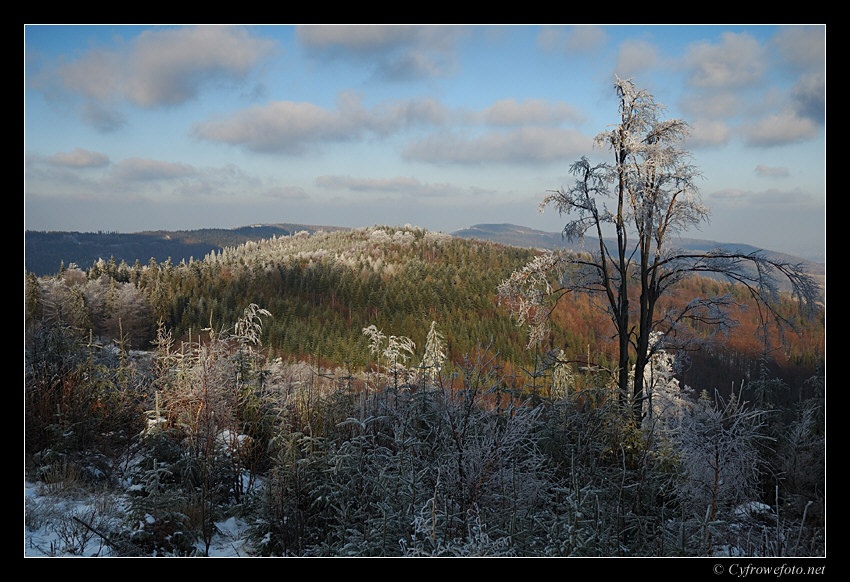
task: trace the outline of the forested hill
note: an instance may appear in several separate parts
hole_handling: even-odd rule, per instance
[[[533,251],[409,228],[378,227],[278,236],[227,247],[190,261],[152,261],[130,265],[103,260],[66,269],[59,277],[27,275],[33,291],[31,310],[35,319],[56,319],[52,314],[35,312],[61,308],[61,315],[79,329],[91,328],[99,338],[116,334],[119,320],[132,346],[149,346],[158,320],[180,338],[207,327],[218,328],[234,323],[248,304],[255,304],[273,313],[264,328],[264,344],[284,356],[363,366],[372,359],[361,329],[372,324],[390,334],[409,336],[421,347],[430,323],[436,320],[448,340],[451,356],[460,356],[495,337],[495,348],[507,357],[523,357],[525,340],[517,337],[520,331],[503,311],[498,310],[493,298],[499,282],[530,259]]]
[[[565,295],[551,312],[551,333],[534,349],[497,294],[501,282],[537,256],[537,250],[409,228],[380,226],[251,240],[184,261],[119,262],[103,260],[68,267],[56,276],[25,275],[26,471],[67,492],[83,483],[128,483],[127,516],[135,529],[125,538],[139,541],[133,552],[202,542],[197,516],[243,515],[258,546],[285,556],[313,547],[316,555],[347,555],[364,540],[377,540],[367,551],[379,556],[380,539],[432,539],[431,530],[456,530],[458,552],[477,552],[489,538],[478,535],[479,517],[506,519],[485,531],[511,537],[533,529],[548,548],[517,545],[516,554],[556,555],[573,551],[566,545],[574,524],[603,520],[651,536],[678,550],[685,527],[705,531],[704,504],[671,505],[665,489],[693,475],[692,467],[710,467],[722,434],[724,451],[738,452],[740,422],[759,422],[747,438],[778,460],[770,467],[745,451],[733,465],[724,453],[724,477],[764,466],[757,489],[767,501],[783,482],[782,519],[795,507],[793,538],[799,542],[803,525],[824,515],[822,474],[824,375],[824,316],[800,322],[803,334],[791,334],[766,361],[759,338],[757,312],[746,289],[696,277],[681,282],[664,297],[674,311],[700,297],[729,296],[746,308],[728,314],[740,323],[727,337],[696,317],[687,333],[706,348],[653,363],[652,412],[640,426],[612,394],[618,347],[604,303],[587,294]],[[792,530],[789,521],[778,524],[775,513],[748,518],[768,525],[757,539]],[[683,491],[716,490],[720,477],[700,470]],[[624,538],[618,531],[598,544],[607,552]],[[623,521],[622,507],[638,508],[641,521]],[[592,516],[551,519],[568,508]],[[669,428],[670,440],[658,441],[659,417]],[[797,314],[788,301],[776,306],[787,318]],[[597,533],[587,528],[576,538],[597,540]],[[729,517],[741,499],[730,492]],[[694,547],[705,547],[704,533],[696,533]],[[758,417],[740,403],[758,403]],[[530,500],[517,510],[518,490]],[[688,450],[706,450],[690,463]]]
[[[337,227],[284,223],[245,226],[231,229],[209,229],[174,231],[149,231],[134,233],[100,232],[25,231],[25,270],[39,276],[50,275],[59,272],[62,265],[76,264],[85,269],[101,258],[105,260],[112,258],[118,263],[124,262],[132,266],[137,260],[144,264],[152,258],[159,262],[164,262],[170,258],[176,263],[193,258],[201,258],[213,251],[236,246],[246,242],[281,236],[288,236],[298,232],[334,231],[343,229]]]
[[[508,516],[494,530],[510,536],[537,528],[552,550],[517,544],[516,554],[554,555],[571,551],[565,542],[574,525],[598,515],[631,531],[647,531],[678,550],[685,526],[704,532],[703,503],[680,507],[663,491],[693,474],[687,451],[703,447],[698,466],[710,466],[720,435],[737,445],[741,419],[763,419],[737,403],[756,402],[783,437],[751,432],[778,461],[758,474],[784,482],[783,520],[794,507],[795,541],[807,520],[822,515],[822,447],[806,435],[817,435],[825,388],[823,314],[766,362],[758,342],[756,309],[733,310],[740,324],[728,338],[696,320],[688,333],[719,340],[705,349],[653,363],[652,414],[640,426],[612,394],[618,347],[604,304],[585,294],[564,296],[551,313],[551,334],[535,349],[497,295],[500,282],[535,258],[536,250],[409,228],[378,226],[249,241],[185,261],[122,263],[104,260],[65,269],[57,276],[25,276],[26,436],[28,475],[42,475],[46,484],[92,482],[133,484],[126,511],[131,523],[151,526],[127,535],[150,553],[159,543],[196,543],[200,520],[184,515],[244,516],[254,540],[272,539],[280,556],[315,547],[316,555],[346,555],[367,540],[399,540],[410,523],[411,538],[430,540],[433,520],[457,532],[464,552],[477,552],[488,539],[477,534],[479,516]],[[751,299],[747,291],[695,276],[670,289],[666,298],[673,307],[690,304],[694,298],[730,294],[744,305]],[[791,527],[761,512],[751,520],[769,524],[758,540]],[[723,460],[733,477],[756,465],[747,451],[736,464]],[[566,506],[591,516],[552,522],[537,515],[561,515]],[[637,507],[644,522],[623,521],[621,507]],[[718,474],[698,471],[692,482],[701,484],[719,482]],[[618,533],[598,544],[607,552],[624,538]],[[659,417],[669,428],[670,440],[658,441]],[[517,509],[518,490],[528,491],[528,508]],[[767,497],[780,486],[767,481],[757,487]],[[594,540],[600,536],[587,529],[578,537]],[[704,535],[698,532],[694,547],[705,547]],[[728,511],[741,504],[736,490]],[[671,524],[670,516],[682,515],[683,524]],[[69,470],[52,470],[53,458]],[[793,316],[787,301],[777,307]],[[697,486],[686,485],[688,500]]]
[[[207,229],[176,231],[147,231],[138,233],[33,231],[25,231],[25,269],[39,277],[58,273],[62,265],[76,264],[84,269],[101,259],[132,265],[136,262],[147,263],[152,258],[161,263],[170,258],[175,263],[201,258],[213,251],[267,238],[286,236],[299,232],[332,232],[346,229],[338,226],[279,223],[251,225],[230,229]],[[478,224],[451,233],[454,237],[490,241],[509,246],[546,249],[561,248],[578,251],[583,249],[583,245],[567,243],[558,232],[548,232],[512,224]],[[825,264],[794,257],[790,257],[749,245],[726,243],[697,239],[678,239],[675,244],[685,249],[708,250],[720,247],[744,253],[761,252],[792,262],[804,263],[808,272],[823,283],[825,278]]]
[[[279,236],[222,248],[190,260],[142,261],[132,264],[101,260],[64,269],[60,277],[27,275],[27,321],[62,319],[107,341],[121,335],[134,347],[150,347],[160,320],[178,339],[197,337],[199,330],[224,328],[236,322],[250,303],[272,313],[263,326],[263,344],[279,356],[337,366],[347,364],[360,369],[374,360],[362,329],[373,325],[384,334],[409,337],[421,349],[432,321],[446,340],[448,361],[458,361],[486,345],[512,373],[533,369],[536,352],[528,351],[526,334],[496,301],[498,284],[533,258],[535,250],[409,228],[375,227]],[[547,349],[562,350],[567,359],[592,363],[605,368],[611,365],[614,343],[604,308],[587,297],[578,296],[562,302],[552,314],[552,336]],[[710,351],[692,355],[685,382],[698,388],[724,386],[759,373],[759,346],[756,341],[755,316],[748,315],[733,338]],[[785,346],[780,363],[789,384],[811,375],[823,354],[823,320]],[[698,278],[681,283],[671,300],[686,302],[696,297],[726,293],[723,284]],[[743,292],[738,299],[746,304],[750,298]]]

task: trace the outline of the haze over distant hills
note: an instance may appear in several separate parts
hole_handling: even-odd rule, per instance
[[[95,233],[25,231],[25,269],[40,276],[56,273],[64,262],[66,266],[74,263],[85,269],[100,258],[111,259],[133,265],[137,260],[145,265],[153,257],[158,263],[170,258],[175,263],[192,258],[201,259],[210,252],[249,241],[276,236],[288,236],[300,231],[310,232],[340,230],[345,228],[325,225],[309,225],[288,223],[250,225],[231,229],[206,229],[187,231],[154,231],[134,233],[99,232]],[[579,251],[586,247],[578,243],[570,243],[557,232],[546,232],[518,225],[504,223],[500,224],[478,224],[453,232],[452,236],[484,240],[512,246],[546,249],[567,249]],[[787,261],[804,264],[809,272],[825,284],[825,264],[744,244],[726,243],[699,239],[683,238],[676,241],[680,248],[694,250],[711,250],[719,247],[744,253],[760,251]]]
[[[67,266],[74,263],[84,270],[100,258],[107,260],[114,258],[117,263],[123,261],[132,266],[137,260],[146,265],[152,257],[158,262],[163,262],[170,258],[175,263],[192,258],[201,259],[211,252],[227,247],[234,247],[251,240],[258,240],[275,236],[288,236],[300,231],[314,232],[318,230],[332,231],[341,229],[336,227],[284,223],[286,224],[258,224],[229,229],[205,229],[185,231],[149,231],[134,233],[101,232],[91,233],[60,231],[25,231],[25,269],[39,276],[48,275],[59,271],[61,264]]]
[[[585,244],[567,241],[560,232],[547,232],[508,223],[500,224],[478,224],[453,232],[453,236],[486,240],[514,246],[547,249],[568,249],[576,252],[589,249],[590,238]],[[673,241],[676,247],[687,250],[700,251],[708,251],[720,248],[744,254],[762,252],[765,256],[803,265],[806,271],[817,279],[823,289],[825,285],[825,267],[824,263],[761,248],[747,244],[720,242],[709,240],[690,238],[679,238]]]
[[[460,237],[481,239],[516,246],[549,249],[557,248],[578,251],[590,249],[588,245],[575,242],[572,243],[563,238],[560,232],[549,232],[537,230],[522,226],[505,223],[503,224],[479,224],[456,231],[452,235]],[[743,253],[749,253],[760,251],[783,256],[787,259],[792,257],[747,244],[731,243],[722,243],[708,240],[688,238],[680,238],[675,240],[675,247],[691,250],[711,250],[719,247]],[[798,257],[796,261],[812,262]]]

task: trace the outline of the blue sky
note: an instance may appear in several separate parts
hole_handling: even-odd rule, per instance
[[[41,230],[116,231],[226,227],[279,222],[356,226],[412,224],[446,233],[476,223],[507,222],[558,232],[566,220],[551,209],[540,215],[536,207],[547,191],[569,184],[568,165],[583,155],[607,162],[607,153],[593,148],[592,138],[617,120],[613,75],[631,79],[667,106],[667,116],[686,119],[694,131],[687,146],[704,174],[699,186],[712,220],[690,236],[756,245],[812,258],[823,257],[825,241],[825,26],[318,26],[25,26],[25,228]]]

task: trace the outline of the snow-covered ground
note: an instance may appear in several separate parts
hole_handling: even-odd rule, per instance
[[[123,518],[127,503],[122,496],[112,493],[53,491],[50,487],[40,483],[24,482],[24,557],[69,557],[73,556],[100,557],[116,555],[107,543],[94,530],[103,532],[114,531],[109,525],[117,525]],[[253,553],[244,535],[248,525],[234,517],[216,524],[218,531],[209,550],[209,557],[248,557]],[[203,555],[203,546],[198,544],[198,555]],[[89,524],[93,528],[86,527],[82,522]]]

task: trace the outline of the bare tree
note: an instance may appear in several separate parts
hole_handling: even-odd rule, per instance
[[[776,293],[775,276],[787,276],[798,298],[811,305],[817,297],[817,285],[799,267],[765,258],[762,254],[736,254],[718,250],[706,253],[685,252],[671,245],[677,235],[708,220],[709,210],[702,204],[696,182],[701,172],[690,163],[690,154],[682,145],[690,130],[686,121],[660,119],[664,108],[651,94],[636,87],[631,80],[616,79],[614,84],[619,104],[619,123],[598,135],[595,143],[613,153],[614,162],[594,165],[584,156],[569,168],[576,181],[571,187],[550,192],[539,206],[554,205],[562,215],[571,216],[562,233],[570,241],[592,239],[588,253],[551,252],[540,256],[500,284],[500,296],[521,323],[531,324],[530,345],[545,338],[548,317],[558,299],[568,293],[585,292],[602,295],[618,339],[618,386],[623,400],[632,403],[636,416],[641,417],[644,397],[644,370],[656,349],[670,349],[686,338],[686,324],[694,320],[720,328],[734,323],[726,315],[733,302],[730,297],[710,297],[698,299],[677,310],[659,307],[659,300],[675,285],[694,273],[714,273],[746,285],[766,315],[778,315],[770,304]],[[651,342],[654,332],[661,332],[664,341]]]

